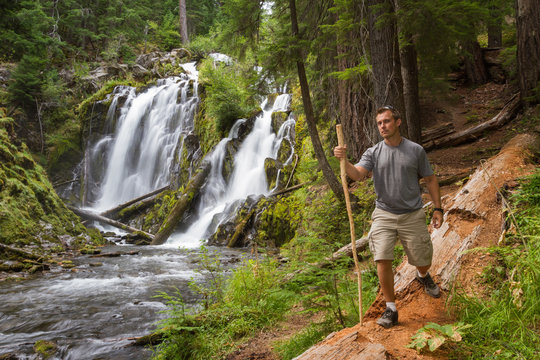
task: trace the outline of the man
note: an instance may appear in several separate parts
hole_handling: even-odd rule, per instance
[[[398,321],[398,313],[395,305],[394,280],[392,265],[394,247],[398,238],[402,243],[410,264],[417,267],[417,278],[424,286],[426,293],[435,298],[440,297],[440,290],[431,277],[428,271],[431,265],[433,249],[431,239],[427,227],[422,203],[419,179],[424,179],[434,205],[431,224],[438,229],[443,221],[439,185],[429,163],[425,150],[419,145],[401,136],[399,127],[401,123],[400,113],[391,106],[385,106],[378,109],[376,119],[378,129],[384,140],[367,150],[356,165],[346,161],[346,171],[348,176],[355,181],[360,181],[372,173],[375,190],[377,195],[376,208],[372,215],[373,222],[368,236],[370,249],[376,262],[380,285],[386,302],[386,309],[377,323],[386,328],[396,325]],[[337,146],[334,150],[334,154],[338,159],[346,158],[346,147]]]

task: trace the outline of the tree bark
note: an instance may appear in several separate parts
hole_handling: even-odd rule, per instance
[[[182,41],[182,44],[185,45],[189,44],[189,38],[188,36],[187,21],[186,0],[179,0],[179,15],[180,29],[180,33]]]
[[[521,99],[526,102],[533,103],[538,103],[540,100],[540,89],[538,89],[540,80],[540,3],[536,0],[516,0],[516,7],[517,43],[517,64]]]
[[[483,56],[481,48],[477,41],[470,41],[465,45],[465,49],[468,53],[465,57],[465,68],[468,80],[474,85],[478,85],[485,84],[488,80],[489,76],[485,65]]]
[[[338,100],[337,106],[339,110],[338,117],[343,129],[348,154],[354,159],[360,159],[365,150],[375,144],[378,139],[378,132],[373,123],[371,96],[372,82],[369,75],[359,74],[349,79],[332,79],[334,86],[337,90]],[[336,40],[337,64],[338,71],[342,72],[363,64],[367,56],[367,46],[368,36],[366,27],[362,25],[365,17],[364,7],[359,3],[353,3],[351,11],[354,17],[355,27],[346,33],[339,33]]]
[[[403,80],[403,92],[405,108],[405,113],[407,121],[409,139],[417,143],[422,142],[422,127],[420,113],[419,92],[418,77],[417,54],[415,46],[412,42],[412,36],[409,35],[407,44],[401,48],[400,52],[401,64],[401,69]]]
[[[306,117],[306,121],[316,157],[320,168],[330,188],[339,199],[343,199],[343,194],[341,185],[329,164],[324,152],[318,133],[313,107],[311,101],[310,92],[301,51],[299,47],[300,38],[299,34],[295,0],[289,0],[289,6],[290,10],[292,34],[295,42],[293,45],[293,51],[296,58],[297,69],[302,96],[304,111]]]
[[[169,237],[172,233],[184,214],[191,204],[193,199],[204,184],[210,172],[210,163],[205,163],[200,169],[197,174],[195,174],[186,186],[183,194],[169,213],[168,216],[161,226],[159,230],[156,234],[151,244],[152,245],[160,245],[166,242]]]
[[[489,9],[490,20],[489,18],[487,29],[488,31],[488,48],[498,48],[502,47],[502,20],[501,11],[499,6],[494,6]]]
[[[82,217],[93,220],[108,224],[117,228],[133,233],[141,235],[149,239],[149,240],[153,240],[154,236],[141,230],[132,227],[128,225],[122,223],[94,213],[67,205],[68,208],[76,214]]]
[[[390,105],[400,111],[402,118],[402,123],[400,127],[400,131],[402,135],[408,137],[408,132],[406,115],[403,94],[403,83],[401,73],[401,67],[397,37],[397,28],[393,6],[390,0],[368,0],[369,10],[368,22],[369,26],[369,36],[371,51],[371,62],[373,71],[374,83],[374,104],[376,108],[386,105]],[[373,127],[375,127],[375,122],[373,119]]]

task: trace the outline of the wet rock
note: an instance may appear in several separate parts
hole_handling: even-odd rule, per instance
[[[141,81],[145,80],[147,77],[151,75],[151,72],[141,65],[139,64],[135,64],[130,67],[130,71],[133,76],[136,80]]]
[[[289,115],[285,112],[278,111],[280,112],[276,112],[272,113],[271,120],[272,127],[273,131],[277,134],[279,130],[284,123],[287,119]]]
[[[19,272],[23,270],[24,268],[24,264],[18,261],[4,261],[0,263],[0,271],[5,272]]]
[[[33,347],[35,352],[43,358],[46,359],[54,355],[56,352],[58,348],[57,344],[51,341],[43,340],[38,340],[34,345]]]
[[[267,181],[269,189],[274,189],[276,186],[278,179],[279,171],[282,167],[282,164],[277,160],[270,158],[266,158],[264,163],[264,167]]]
[[[122,236],[122,241],[123,239],[126,243],[138,245],[149,245],[151,241],[144,236],[139,234],[127,234]]]

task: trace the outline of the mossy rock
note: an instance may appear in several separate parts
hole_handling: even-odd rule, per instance
[[[258,215],[253,225],[257,232],[255,238],[258,245],[269,248],[278,248],[292,239],[295,235],[296,231],[302,220],[300,207],[302,206],[296,198],[292,197],[282,197],[278,199],[272,198],[264,198],[257,204],[257,211]]]
[[[274,189],[275,188],[277,184],[279,171],[282,167],[282,164],[278,161],[274,159],[270,158],[266,158],[264,163],[264,167],[267,181],[269,190],[270,189]]]
[[[34,345],[33,347],[35,352],[41,356],[45,359],[47,359],[55,354],[58,349],[58,348],[57,344],[51,341],[43,340],[38,340]]]
[[[12,143],[5,127],[0,127],[0,242],[22,248],[32,246],[46,253],[57,250],[70,242],[70,246],[79,246],[84,243],[93,242],[99,243],[103,241],[99,233],[90,232],[81,224],[80,219],[67,209],[53,189],[43,168],[35,162],[24,143],[17,146]],[[6,256],[0,253],[0,257]]]
[[[288,118],[288,114],[285,112],[273,112],[271,116],[271,124],[273,131],[277,134],[282,126]]]

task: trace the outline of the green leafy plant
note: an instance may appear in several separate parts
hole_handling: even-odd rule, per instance
[[[431,322],[418,330],[412,337],[410,342],[406,347],[415,349],[419,352],[426,349],[432,352],[441,347],[441,346],[450,342],[458,342],[462,340],[462,330],[467,329],[473,325],[461,323],[442,325]]]

